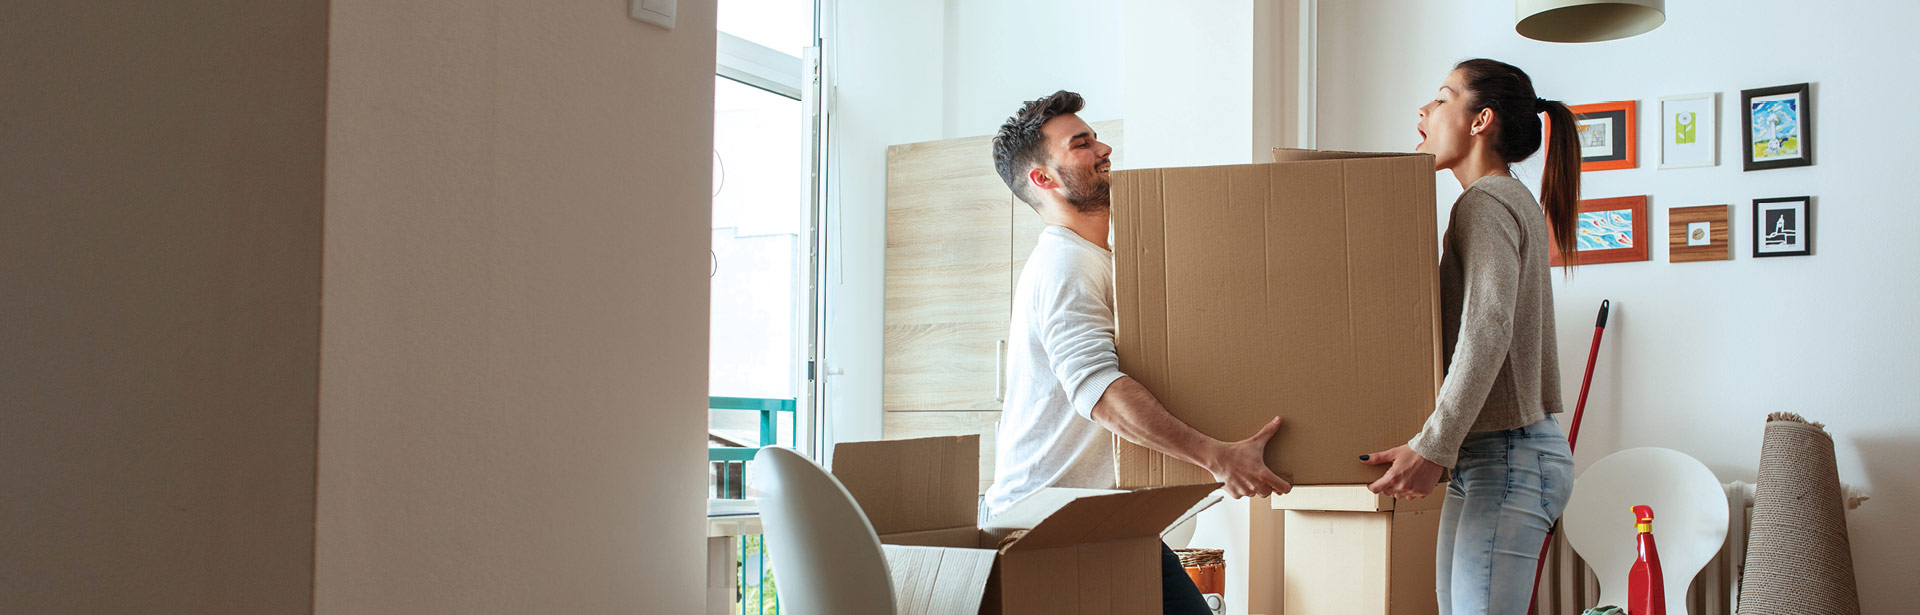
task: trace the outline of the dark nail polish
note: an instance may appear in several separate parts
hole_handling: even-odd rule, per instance
[[[1360,461],[1366,461],[1370,460],[1370,455],[1369,455],[1364,454],[1359,456]]]

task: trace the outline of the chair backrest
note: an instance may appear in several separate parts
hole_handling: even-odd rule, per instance
[[[785,447],[764,447],[756,457],[760,513],[768,558],[772,562],[781,610],[798,615],[895,614],[895,601],[889,571],[877,534],[856,501],[837,479],[813,462]]]
[[[1569,543],[1594,572],[1601,586],[1600,605],[1627,606],[1628,575],[1637,557],[1637,534],[1631,507],[1642,504],[1654,508],[1653,534],[1661,564],[1668,615],[1687,615],[1686,598],[1690,582],[1721,548],[1726,539],[1730,510],[1723,486],[1709,468],[1688,455],[1670,449],[1646,447],[1620,451],[1595,462],[1578,477],[1561,522]]]

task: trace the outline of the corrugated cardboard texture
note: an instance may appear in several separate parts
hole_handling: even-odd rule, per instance
[[[835,447],[834,474],[854,498],[880,535],[898,534],[974,526],[977,520],[976,488],[978,479],[979,436],[975,435],[841,443]]]
[[[1266,453],[1274,471],[1300,485],[1369,483],[1384,469],[1360,464],[1355,457],[1405,443],[1431,411],[1440,376],[1436,226],[1431,156],[1333,154],[1329,159],[1250,165],[1123,171],[1114,173],[1117,341],[1121,369],[1151,390],[1173,414],[1202,432],[1225,441],[1246,438],[1277,413],[1287,419]],[[1121,488],[1212,482],[1210,473],[1116,438],[1116,467]]]
[[[1008,615],[1157,615],[1162,612],[1158,537],[1146,537],[1002,554],[999,566],[999,601],[984,612]]]
[[[974,615],[979,612],[984,590],[993,567],[995,551],[987,549],[962,549],[883,545],[892,581],[898,615]]]

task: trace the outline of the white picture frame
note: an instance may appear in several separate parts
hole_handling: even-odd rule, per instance
[[[1658,116],[1660,124],[1659,163],[1659,170],[1718,166],[1719,92],[1703,93],[1663,97],[1658,100]]]

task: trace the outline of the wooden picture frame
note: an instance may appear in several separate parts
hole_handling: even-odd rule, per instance
[[[1658,114],[1660,141],[1658,149],[1658,169],[1670,169],[1717,166],[1719,162],[1718,153],[1718,114],[1719,92],[1661,97],[1658,102]]]
[[[1753,257],[1807,256],[1812,254],[1814,235],[1813,221],[1814,205],[1811,196],[1795,196],[1757,199],[1753,201],[1752,232]]]
[[[1812,165],[1814,146],[1813,106],[1810,95],[1810,82],[1791,85],[1762,88],[1742,91],[1740,112],[1743,125],[1743,172]]]
[[[1669,261],[1676,263],[1732,260],[1730,225],[1732,208],[1728,205],[1711,205],[1668,209],[1669,231]]]
[[[1581,200],[1577,209],[1576,236],[1579,245],[1575,265],[1584,265],[1644,261],[1649,260],[1649,245],[1653,240],[1648,234],[1648,196],[1634,196]],[[1556,267],[1565,266],[1558,249],[1560,238],[1550,230],[1553,248],[1550,252],[1550,264]]]
[[[1637,134],[1636,101],[1628,100],[1570,106],[1574,115],[1582,161],[1581,171],[1620,170],[1637,168]]]

